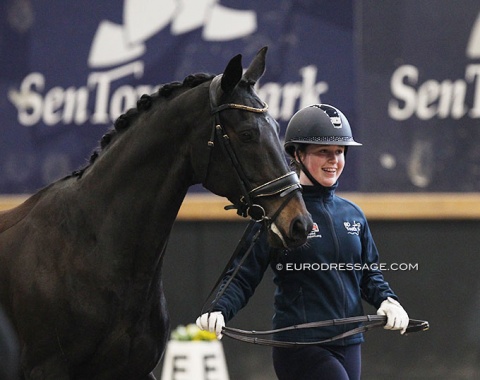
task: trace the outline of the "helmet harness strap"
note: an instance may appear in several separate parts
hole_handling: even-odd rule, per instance
[[[301,171],[304,173],[314,186],[321,186],[319,182],[317,181],[306,167],[303,162],[300,156],[299,151],[298,149],[295,149],[294,156],[296,157],[297,161],[300,166]]]

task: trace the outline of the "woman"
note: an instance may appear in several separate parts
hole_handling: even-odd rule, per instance
[[[303,189],[303,197],[314,223],[306,245],[291,251],[275,250],[269,247],[265,238],[260,240],[222,296],[214,305],[214,311],[200,316],[196,321],[200,328],[216,332],[220,339],[223,326],[247,303],[269,264],[272,268],[276,286],[273,325],[274,329],[304,323],[363,315],[362,298],[378,309],[376,314],[388,316],[385,328],[405,332],[409,321],[408,316],[378,268],[379,258],[367,221],[362,211],[353,203],[337,196],[335,192],[344,167],[348,147],[362,145],[354,140],[348,120],[337,108],[324,104],[308,106],[297,112],[288,123],[285,139],[285,148],[297,168]],[[273,348],[273,360],[275,371],[279,379],[360,379],[361,367],[361,344],[364,338],[360,333],[326,344],[309,345],[298,348]],[[293,331],[294,336],[276,338],[301,341],[318,341],[344,333],[351,325],[307,330]]]

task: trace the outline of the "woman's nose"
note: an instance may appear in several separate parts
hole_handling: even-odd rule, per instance
[[[328,156],[328,160],[331,161],[335,161],[336,163],[337,159],[337,155],[334,153],[329,153]]]

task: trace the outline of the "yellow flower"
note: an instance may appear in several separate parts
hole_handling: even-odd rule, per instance
[[[215,333],[206,331],[200,330],[196,324],[191,323],[186,326],[182,325],[177,326],[177,328],[171,332],[171,340],[186,341],[211,341],[217,339]]]
[[[208,341],[215,340],[217,339],[216,334],[212,332],[200,330],[197,335],[196,338],[197,338],[196,340]]]

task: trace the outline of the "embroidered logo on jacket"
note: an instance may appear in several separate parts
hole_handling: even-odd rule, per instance
[[[323,236],[320,233],[319,228],[317,224],[318,223],[313,223],[313,225],[312,229],[309,234],[308,233],[307,239],[312,238],[320,238]]]
[[[353,221],[353,223],[347,222],[349,221],[345,221],[344,224],[344,226],[349,234],[355,235],[359,235],[360,231],[361,225],[359,222]]]

